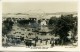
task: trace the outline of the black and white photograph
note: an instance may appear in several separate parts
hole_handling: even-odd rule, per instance
[[[78,45],[78,9],[77,2],[3,2],[2,5],[2,47],[55,47],[68,46],[77,47]]]

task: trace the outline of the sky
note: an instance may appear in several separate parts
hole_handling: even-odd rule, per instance
[[[41,2],[43,3],[39,2],[31,2],[33,3],[29,2],[3,2],[2,7],[2,12],[5,13],[49,13],[62,12],[74,12],[78,10],[77,2]]]

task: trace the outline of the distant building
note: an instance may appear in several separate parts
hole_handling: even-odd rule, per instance
[[[47,25],[46,21],[44,19],[41,23],[41,26],[43,26]]]

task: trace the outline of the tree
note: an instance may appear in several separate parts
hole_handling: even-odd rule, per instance
[[[77,17],[78,16],[74,17],[74,28],[72,30],[72,34],[73,32],[72,38],[74,42],[78,39],[76,39],[77,37],[76,38],[77,34],[77,30],[78,31],[77,27],[78,23],[77,25],[78,21]]]
[[[59,35],[60,37],[60,41],[61,39],[62,44],[64,44],[69,41],[67,37],[69,35],[68,32],[72,30],[74,27],[75,20],[74,19],[72,14],[70,15],[63,15],[65,16],[62,15],[58,18],[51,18],[50,21],[49,21],[52,26],[54,27],[52,33],[53,31],[55,35]],[[56,19],[57,19],[57,20],[56,21]],[[53,24],[54,25],[52,25],[52,24]]]
[[[51,17],[49,21],[49,25],[57,24],[57,18],[55,17]]]
[[[64,15],[66,16],[61,15],[61,17],[60,17],[56,26],[56,31],[55,29],[57,35],[58,34],[60,37],[61,41],[63,41],[62,45],[63,43],[64,45],[67,41],[68,43],[68,39],[67,36],[69,36],[68,32],[72,29],[74,28],[74,22],[73,15]]]
[[[10,18],[7,18],[4,22],[3,20],[2,29],[3,36],[11,31],[12,29],[13,24],[14,24]]]
[[[50,29],[54,30],[56,25],[57,25],[58,20],[59,19],[55,17],[51,17],[49,21],[48,25]]]

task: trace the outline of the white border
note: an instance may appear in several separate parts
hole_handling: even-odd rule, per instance
[[[60,1],[58,2],[62,1],[60,2],[67,1],[71,2],[74,1],[78,1],[76,0],[1,0],[4,2],[49,2]]]
[[[80,2],[77,0],[1,0],[0,2],[0,51],[79,51],[80,45],[80,34],[79,36],[80,32],[79,34],[80,30],[79,31],[80,26],[79,28],[80,21],[79,16],[80,18],[79,12],[80,14],[80,9],[79,5],[80,7]],[[75,2],[73,1],[78,1],[79,2],[78,7],[78,39],[79,39],[78,43],[78,47],[74,48],[70,48],[60,47],[55,47],[47,49],[32,49],[21,47],[15,47],[3,48],[1,45],[2,43],[1,42],[2,36],[1,38],[2,30],[2,2]]]

